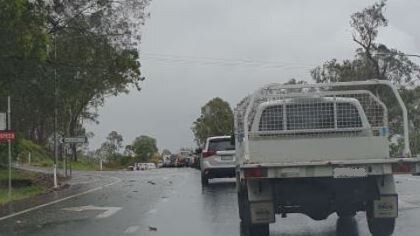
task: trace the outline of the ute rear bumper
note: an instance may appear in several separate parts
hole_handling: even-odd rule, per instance
[[[318,161],[296,162],[272,163],[259,164],[257,163],[244,163],[239,166],[241,179],[258,178],[300,178],[323,177],[337,177],[335,173],[340,168],[364,169],[366,172],[366,176],[370,176],[387,175],[400,173],[411,174],[420,174],[420,158],[385,158],[383,159],[349,160],[331,161]],[[256,169],[263,170],[261,174],[255,176],[247,174]]]

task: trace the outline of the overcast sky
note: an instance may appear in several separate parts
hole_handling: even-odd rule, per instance
[[[99,110],[99,125],[89,124],[88,129],[96,134],[90,142],[90,148],[95,149],[104,141],[107,134],[113,130],[122,134],[127,145],[138,135],[149,135],[156,138],[160,151],[165,147],[175,152],[181,147],[195,147],[191,130],[192,122],[200,115],[200,107],[212,98],[217,96],[228,101],[233,108],[240,99],[266,83],[277,82],[284,82],[292,78],[310,80],[309,73],[310,69],[332,58],[344,59],[352,57],[356,45],[351,41],[350,15],[374,2],[369,0],[321,0],[317,1],[289,0],[153,0],[149,9],[152,17],[146,21],[141,48],[142,73],[146,78],[141,92],[134,91],[129,94],[108,98],[104,107]],[[390,21],[388,27],[381,32],[379,41],[408,53],[420,53],[420,0],[389,0],[387,6],[386,15]]]

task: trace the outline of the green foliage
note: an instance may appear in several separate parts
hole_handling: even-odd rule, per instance
[[[233,131],[233,112],[228,103],[220,98],[216,97],[210,101],[201,108],[201,113],[200,117],[196,119],[193,124],[192,130],[195,136],[195,140],[199,146],[204,145],[207,137],[221,135],[230,135]]]
[[[420,99],[420,86],[413,88],[409,89],[405,88],[400,91],[402,98],[405,102],[408,112],[408,118],[410,122],[409,126],[410,136],[410,146],[412,153],[416,154],[420,154]]]
[[[42,161],[47,159],[51,160],[51,158],[47,151],[41,146],[36,144],[32,141],[31,140],[21,139],[18,144],[19,148],[19,152],[18,154],[20,158],[21,161],[27,160],[28,155],[30,152],[31,156],[31,161],[35,162]]]
[[[396,49],[391,49],[380,43],[376,42],[377,37],[380,29],[387,26],[388,21],[384,15],[384,10],[386,1],[381,1],[352,15],[350,23],[353,29],[353,41],[360,47],[356,49],[355,59],[347,60],[339,62],[335,59],[326,62],[321,66],[317,67],[311,71],[312,78],[319,83],[330,82],[362,80],[373,79],[388,80],[401,85],[412,85],[415,80],[420,78],[420,67],[414,63],[400,51]]]
[[[0,166],[0,181],[7,181],[9,176],[9,173],[8,168],[1,168]],[[21,180],[19,179],[23,179],[25,178],[13,169],[12,170],[12,179],[16,179]]]
[[[98,155],[100,155],[102,159],[106,160],[110,160],[110,161],[118,159],[119,156],[118,153],[122,147],[123,137],[115,131],[111,131],[108,135],[105,142],[103,143],[102,144],[100,148],[96,151]]]
[[[355,81],[374,79],[387,80],[392,82],[401,88],[400,92],[408,110],[411,129],[410,134],[411,138],[410,145],[413,151],[417,154],[420,150],[420,122],[418,118],[420,114],[418,110],[419,104],[419,88],[414,84],[420,77],[420,67],[409,59],[405,54],[396,49],[388,48],[386,45],[376,42],[376,40],[381,28],[388,26],[388,20],[383,13],[387,2],[383,0],[352,15],[350,23],[353,29],[353,41],[360,47],[356,49],[355,58],[339,62],[335,59],[330,60],[312,70],[311,75],[314,80],[319,83]],[[376,88],[371,91],[381,98],[388,108],[391,133],[396,134],[402,134],[401,119],[401,110],[394,105],[396,101],[388,90]],[[391,155],[397,155],[402,152],[402,141],[391,145]]]
[[[137,137],[133,142],[131,146],[133,151],[134,155],[135,162],[149,162],[158,150],[157,146],[156,141],[154,138],[144,135]]]
[[[84,160],[79,160],[79,161],[71,163],[71,168],[74,170],[91,171],[95,171],[100,169],[99,163],[95,163]]]
[[[58,1],[0,0],[0,7],[0,79],[0,110],[5,110],[5,95],[12,95],[13,121],[13,129],[17,131],[19,136],[47,147],[51,147],[53,130],[54,104],[58,109],[58,133],[63,136],[85,135],[83,120],[97,121],[97,108],[103,104],[105,97],[129,92],[131,85],[140,90],[142,80],[137,49],[140,38],[138,29],[145,21],[144,9],[150,1],[127,0],[115,5],[112,0],[90,1],[78,1],[66,0]],[[56,86],[56,100],[53,94]],[[133,14],[134,17],[124,17]]]
[[[25,62],[28,60],[42,60],[46,58],[46,46],[48,42],[48,36],[42,26],[45,15],[41,8],[37,8],[26,0],[2,0],[0,3],[0,38],[2,41],[0,48],[3,63],[11,62],[7,64],[12,66],[17,58]],[[1,68],[4,70],[8,68]]]
[[[13,188],[12,193],[12,198],[8,198],[8,188],[0,188],[0,206],[6,203],[17,200],[28,198],[39,194],[45,191],[45,187],[39,185],[34,182],[37,182],[32,180],[36,179],[40,175],[36,173],[31,173],[20,171],[12,168],[12,181],[18,181],[23,180],[28,181],[32,181],[33,184],[34,185],[16,188]],[[0,168],[0,182],[6,182],[7,184],[8,178],[8,168]]]
[[[133,164],[134,162],[133,158],[131,156],[121,155],[120,155],[118,159],[120,161],[118,162],[121,167],[126,167]]]
[[[36,144],[30,140],[24,139],[21,138],[12,143],[12,158],[14,162],[18,160],[22,163],[28,163],[28,154],[31,153],[31,164],[46,167],[52,166],[53,162],[51,157],[44,147]],[[3,143],[0,146],[0,165],[4,166],[8,166],[8,148],[7,144]]]
[[[28,198],[38,195],[44,192],[46,190],[39,186],[34,185],[36,186],[30,186],[22,188],[15,189],[14,188],[12,192],[12,196],[9,200],[8,195],[8,190],[6,189],[0,189],[0,206],[9,202]]]

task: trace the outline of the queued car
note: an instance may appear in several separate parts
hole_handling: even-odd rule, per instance
[[[235,147],[232,143],[231,136],[216,136],[207,138],[205,146],[201,154],[200,162],[201,170],[201,181],[202,185],[208,185],[210,179],[216,178],[220,178],[235,177]]]
[[[156,169],[156,164],[154,163],[134,163],[134,165],[133,166],[129,166],[128,169],[129,170],[135,171],[138,170],[145,170]]]

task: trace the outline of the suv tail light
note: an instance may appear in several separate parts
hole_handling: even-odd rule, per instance
[[[244,170],[244,174],[245,178],[260,178],[267,177],[267,168],[257,167],[255,168],[247,168]]]
[[[209,157],[214,155],[217,153],[214,151],[206,151],[208,152],[203,152],[202,154],[203,158]]]
[[[392,171],[393,173],[404,174],[411,174],[413,170],[413,166],[414,167],[412,163],[396,163],[392,165]]]

